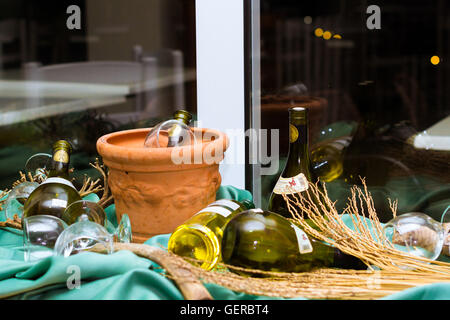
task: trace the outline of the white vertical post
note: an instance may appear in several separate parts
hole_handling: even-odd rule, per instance
[[[239,188],[245,188],[245,142],[244,137],[234,133],[245,130],[244,53],[244,5],[242,0],[196,0],[196,15],[197,89],[197,112],[200,127],[214,128],[230,134],[230,145],[225,154],[225,159],[220,166],[220,170],[222,177],[222,185],[232,185]]]
[[[260,0],[251,0],[249,9],[250,29],[250,47],[249,49],[251,57],[250,82],[250,88],[246,89],[250,91],[251,104],[250,107],[250,127],[256,131],[261,133],[261,96],[260,63]],[[256,207],[261,207],[262,203],[262,199],[261,158],[257,158],[257,163],[253,163],[251,167],[252,173],[251,189],[253,196],[253,200]],[[258,140],[256,146],[252,143],[249,144],[249,153],[254,155],[255,151],[258,156],[262,156],[261,136],[258,133]]]

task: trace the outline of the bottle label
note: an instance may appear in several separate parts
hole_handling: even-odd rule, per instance
[[[224,217],[228,217],[234,210],[232,210],[218,206],[209,206],[199,211],[196,215],[205,212],[218,214]]]
[[[296,176],[288,178],[284,178],[280,176],[280,177],[275,186],[273,192],[277,194],[292,194],[302,192],[308,189],[308,181],[303,173],[301,173]]]
[[[59,150],[55,152],[53,156],[53,160],[57,162],[68,163],[69,161],[69,156],[67,152],[68,151],[63,150]]]
[[[76,190],[76,189],[73,184],[69,181],[63,178],[57,177],[51,177],[49,178],[48,178],[43,182],[40,184],[53,183],[58,183],[66,185]]]
[[[313,250],[311,243],[306,233],[296,226],[296,225],[293,224],[291,225],[294,230],[296,234],[299,250],[300,253],[303,254],[312,252]]]
[[[240,208],[240,206],[236,203],[227,199],[220,199],[222,200],[218,200],[211,204],[212,205],[218,205],[227,207],[233,210],[234,211]]]

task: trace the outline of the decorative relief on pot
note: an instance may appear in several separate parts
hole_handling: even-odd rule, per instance
[[[125,213],[129,215],[132,226],[134,241],[143,242],[155,235],[169,233],[198,211],[215,201],[216,193],[221,183],[218,163],[189,164],[177,165],[172,162],[170,148],[159,148],[155,151],[150,148],[139,148],[140,140],[144,141],[149,129],[135,129],[112,133],[100,138],[97,143],[97,148],[105,164],[109,169],[108,181],[113,195],[118,218]],[[210,131],[217,137],[214,141],[208,142],[212,147],[221,148],[225,151],[228,146],[228,139],[225,134],[215,130],[193,128],[197,131]],[[192,148],[195,155],[197,148]],[[201,152],[203,148],[198,148]]]

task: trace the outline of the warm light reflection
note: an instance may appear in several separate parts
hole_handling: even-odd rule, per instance
[[[324,33],[322,28],[316,28],[314,32],[315,36],[320,37],[324,34],[322,33]]]
[[[312,17],[310,16],[305,16],[304,19],[304,23],[309,25],[310,24],[312,23]]]
[[[342,39],[342,36],[338,34],[336,34],[332,37],[335,39]]]
[[[330,39],[332,35],[331,32],[327,31],[326,30],[323,34],[323,38],[326,40],[329,40]]]
[[[440,63],[440,59],[439,56],[435,56],[437,55],[433,56],[432,56],[430,60],[433,65],[436,65]]]

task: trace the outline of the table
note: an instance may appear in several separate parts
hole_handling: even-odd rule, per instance
[[[158,68],[155,76],[142,80],[137,75],[141,70],[128,68],[109,70],[103,64],[98,67],[93,69],[88,73],[82,70],[67,72],[60,76],[61,81],[40,81],[26,80],[19,73],[3,74],[3,80],[0,80],[0,126],[9,125],[65,113],[109,106],[125,102],[127,97],[154,90],[161,89],[181,82],[192,81],[196,79],[195,69],[187,69],[180,75],[170,68]]]
[[[71,256],[67,258],[59,257],[50,257],[38,262],[24,262],[16,250],[11,249],[22,245],[21,231],[0,228],[0,298],[21,299],[96,300],[179,300],[184,298],[174,283],[162,274],[158,265],[151,261],[137,256],[128,251],[120,251],[110,255],[104,255],[92,253],[84,253]],[[383,298],[389,300],[420,299],[450,299],[450,283],[436,283],[429,285],[414,287]],[[282,300],[276,297],[257,296],[234,291],[214,284],[204,284],[215,300]],[[225,198],[238,200],[251,199],[251,194],[247,191],[230,186],[220,186],[217,195],[217,199]],[[80,270],[81,282],[78,290],[68,288],[67,282],[72,273],[68,272],[72,266],[78,266]],[[163,234],[150,238],[145,244],[166,248],[170,234]],[[113,224],[117,225],[114,204],[106,208],[107,217]],[[305,298],[299,297],[291,300],[302,300]],[[89,200],[96,201],[91,194]]]

